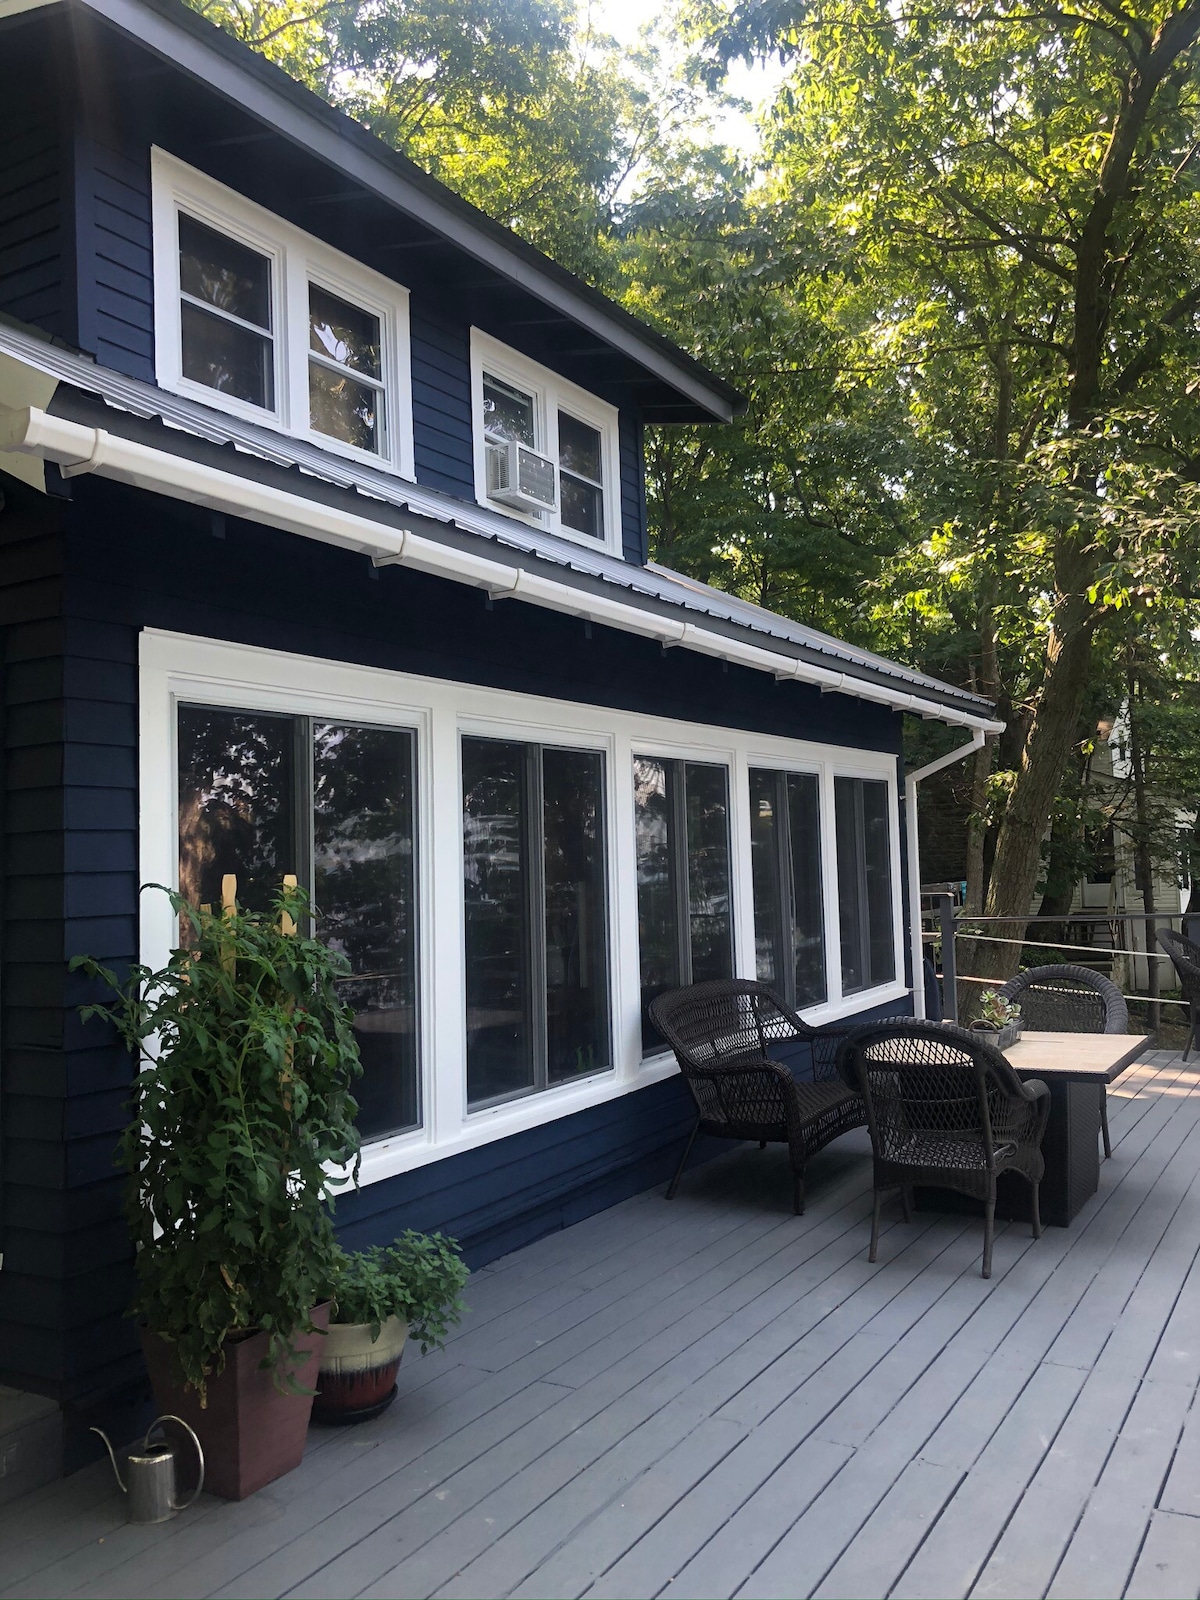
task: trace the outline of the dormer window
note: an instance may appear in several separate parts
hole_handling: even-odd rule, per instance
[[[381,351],[382,339],[380,318],[311,282],[309,286],[309,385],[310,423],[315,431],[362,450],[378,454],[382,437],[385,402]]]
[[[620,552],[620,531],[615,487],[618,477],[617,409],[474,328],[472,332],[477,494],[481,503],[583,543]]]
[[[370,464],[413,476],[407,291],[157,149],[153,153],[156,361],[159,383],[168,388]]]
[[[601,431],[560,410],[558,423],[561,496],[561,519],[564,527],[594,539],[602,540],[604,536],[604,498],[603,437]]]
[[[187,379],[267,411],[274,410],[274,343],[272,333],[271,260],[181,211],[178,222],[182,375]]]

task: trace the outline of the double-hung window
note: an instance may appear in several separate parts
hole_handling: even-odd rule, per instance
[[[311,891],[318,936],[349,959],[351,974],[338,987],[351,1010],[365,1073],[353,1089],[360,1106],[358,1128],[366,1139],[417,1127],[422,1123],[417,1042],[414,835],[414,738],[410,730],[184,703],[178,710],[179,889],[192,904],[220,905],[223,876],[235,875],[237,903],[248,910],[267,910],[289,872]]]
[[[896,976],[892,887],[892,834],[886,781],[837,775],[834,786],[842,982],[844,995],[891,982]]]
[[[820,782],[816,774],[751,768],[749,775],[750,801],[750,844],[755,926],[756,966],[758,979],[777,989],[794,1009],[814,1005],[827,999],[821,856]]]
[[[275,300],[272,259],[181,211],[178,217],[181,371],[185,379],[269,413],[275,409]]]
[[[156,364],[159,383],[276,429],[297,435],[361,461],[412,475],[412,456],[407,291],[157,149],[153,154]]]
[[[680,986],[733,975],[733,940],[728,769],[722,765],[638,755],[633,758],[643,1048],[654,1048],[662,1043],[649,1018],[648,1005],[658,994]]]
[[[570,538],[616,550],[620,549],[617,414],[613,407],[478,331],[472,330],[472,355],[476,420],[477,482],[480,501]]]
[[[467,1100],[472,1108],[525,1095],[612,1068],[605,844],[604,759],[599,751],[466,735],[462,739]]]

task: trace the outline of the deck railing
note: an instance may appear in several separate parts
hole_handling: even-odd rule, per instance
[[[1180,931],[1182,924],[1194,922],[1192,913],[1081,910],[1063,915],[1032,915],[1020,918],[968,914],[957,905],[954,894],[945,889],[931,887],[922,890],[922,939],[927,955],[932,955],[942,994],[944,1014],[956,1022],[959,1018],[959,984],[994,986],[995,981],[971,973],[972,952],[985,944],[1015,946],[1021,951],[1020,968],[1063,959],[1098,967],[1109,975],[1116,960],[1130,961],[1122,990],[1127,1000],[1146,1007],[1147,1030],[1157,1033],[1163,1022],[1163,1007],[1176,1008],[1167,1015],[1181,1019],[1187,1015],[1187,1002],[1162,990],[1177,987],[1169,956],[1156,946],[1159,929]],[[1146,984],[1143,989],[1134,982],[1139,962],[1146,962]],[[1143,932],[1147,948],[1137,948],[1133,930]],[[1062,929],[1064,938],[1044,937]],[[1095,937],[1103,931],[1103,943]]]

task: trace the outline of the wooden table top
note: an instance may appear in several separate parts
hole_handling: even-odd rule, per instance
[[[1137,1059],[1151,1040],[1151,1036],[1068,1032],[1026,1032],[1003,1053],[1021,1077],[1093,1082],[1109,1084]]]

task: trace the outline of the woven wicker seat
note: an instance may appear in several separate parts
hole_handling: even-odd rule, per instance
[[[706,982],[660,995],[649,1005],[650,1019],[672,1048],[696,1106],[697,1117],[665,1196],[673,1198],[697,1134],[788,1144],[792,1167],[794,1211],[800,1216],[804,1209],[804,1169],[809,1156],[842,1133],[865,1124],[865,1110],[858,1094],[847,1088],[836,1072],[837,1049],[845,1031],[825,1032],[808,1027],[768,986],[749,980],[732,979]],[[793,1070],[770,1056],[771,1049],[783,1046],[804,1057]]]
[[[1189,1009],[1189,1035],[1183,1054],[1184,1062],[1195,1043],[1200,1022],[1200,946],[1183,935],[1161,929],[1156,936],[1160,945],[1170,957],[1180,984],[1181,994]]]
[[[901,1192],[906,1220],[911,1220],[913,1185],[948,1188],[983,1201],[985,1214],[983,1278],[991,1277],[997,1180],[1005,1172],[1018,1172],[1030,1185],[1033,1235],[1040,1238],[1039,1185],[1045,1169],[1040,1147],[1049,1110],[1049,1089],[1039,1081],[1022,1083],[1002,1054],[970,1032],[951,1025],[926,1022],[892,1022],[858,1029],[847,1038],[838,1057],[838,1068],[845,1081],[858,1087],[866,1106],[874,1163],[874,1206],[869,1261],[876,1262],[882,1196],[891,1189]]]
[[[1008,981],[999,991],[1002,996],[1020,1006],[1024,1025],[1030,1032],[1043,1031],[1122,1034],[1129,1032],[1127,1004],[1115,984],[1090,969],[1072,964],[1056,964],[1027,969]],[[1111,1157],[1106,1089],[1100,1086],[1100,1123],[1105,1158]]]

